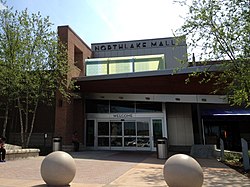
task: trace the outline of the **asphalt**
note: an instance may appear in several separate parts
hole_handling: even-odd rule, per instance
[[[70,184],[70,187],[168,187],[163,177],[163,167],[166,160],[157,159],[155,153],[147,152],[126,152],[104,151],[82,151],[84,152],[70,153],[75,160],[77,169],[76,174],[73,180]],[[38,157],[9,161],[0,164],[0,187],[47,187],[40,174],[40,167],[44,157],[40,156]],[[197,159],[203,169],[204,177],[203,187],[250,187],[250,180],[243,175],[228,167],[214,159]]]

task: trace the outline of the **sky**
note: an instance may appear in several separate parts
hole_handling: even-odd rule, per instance
[[[182,17],[184,17],[187,11],[177,3],[173,3],[174,0],[7,0],[7,6],[19,11],[24,10],[26,7],[30,13],[37,13],[39,10],[43,17],[49,16],[51,21],[54,25],[55,31],[57,26],[64,25],[69,25],[89,46],[93,43],[109,42],[133,40],[157,38],[172,37],[174,31],[180,27],[184,22]]]

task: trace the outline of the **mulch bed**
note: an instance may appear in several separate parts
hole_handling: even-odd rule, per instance
[[[250,178],[250,171],[245,171],[243,167],[243,164],[240,162],[230,162],[227,161],[223,162],[224,164],[233,169],[249,178]]]

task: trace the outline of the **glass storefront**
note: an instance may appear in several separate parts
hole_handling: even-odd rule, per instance
[[[137,150],[156,151],[156,142],[158,138],[162,138],[167,133],[163,131],[166,129],[163,124],[164,120],[164,115],[162,111],[162,103],[150,102],[143,102],[121,101],[106,101],[88,100],[86,103],[86,108],[87,113],[86,128],[86,145],[93,148],[97,149],[114,150]],[[105,113],[102,111],[106,111]]]
[[[128,150],[132,149],[133,150],[151,150],[151,144],[150,135],[151,134],[150,122],[149,120],[127,121],[117,121],[109,120],[111,121],[99,120],[87,120],[87,146],[92,147],[96,145],[92,142],[95,142],[95,136],[89,135],[93,133],[93,129],[89,127],[91,123],[92,124],[96,123],[96,128],[97,140],[96,144],[99,149]],[[158,118],[158,124],[162,124],[162,120]],[[159,128],[156,130],[159,131]]]

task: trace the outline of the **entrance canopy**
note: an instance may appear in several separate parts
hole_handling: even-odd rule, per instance
[[[209,109],[211,110],[206,110],[202,111],[202,116],[250,116],[250,109]]]

